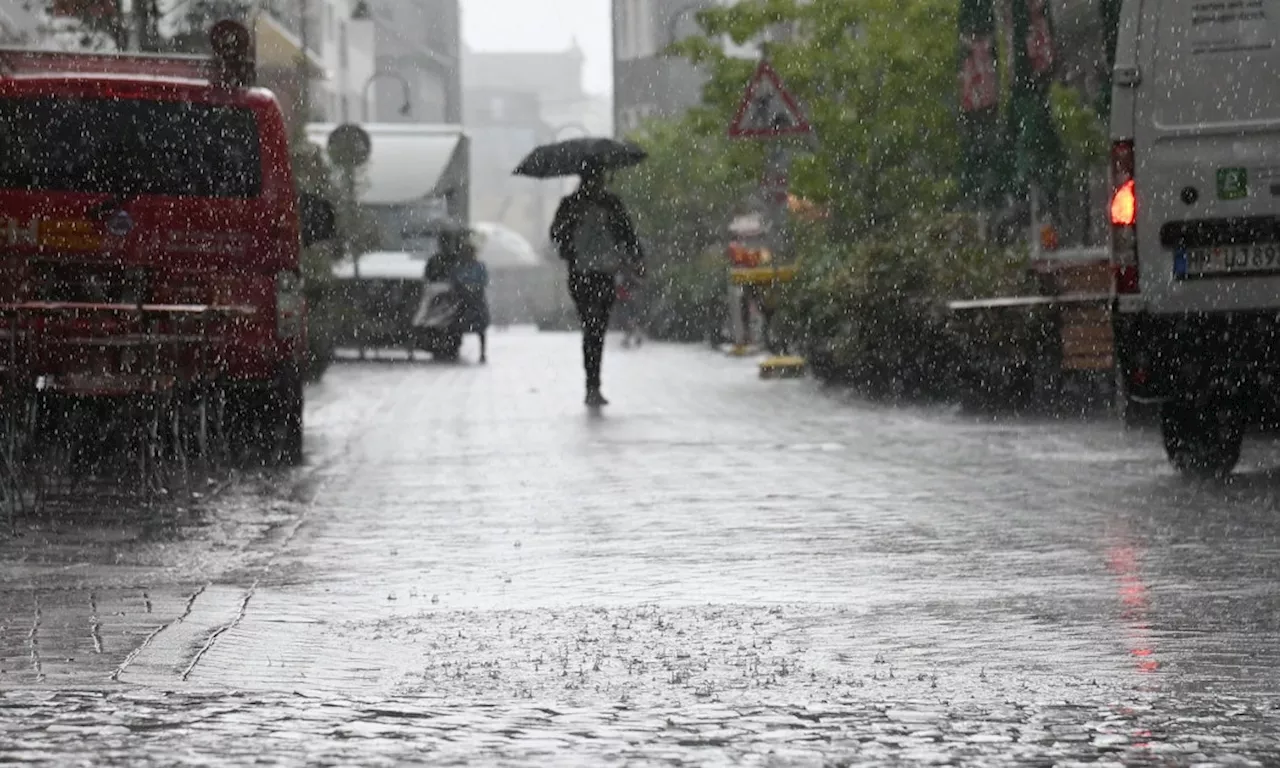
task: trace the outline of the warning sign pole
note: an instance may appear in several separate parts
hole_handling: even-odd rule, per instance
[[[732,319],[737,349],[742,348],[748,319],[741,316],[741,290],[753,293],[761,305],[773,299],[766,292],[776,291],[781,283],[795,273],[793,268],[783,269],[782,259],[792,259],[788,233],[789,181],[793,152],[788,138],[812,135],[812,128],[796,100],[789,92],[765,55],[761,59],[746,89],[729,129],[729,136],[740,139],[769,140],[760,190],[768,230],[766,238],[771,261],[765,270],[738,270],[731,267],[730,304],[734,312]],[[766,318],[766,335],[772,356],[761,364],[761,375],[785,374],[803,370],[803,360],[782,356],[772,326],[773,310],[762,308]]]

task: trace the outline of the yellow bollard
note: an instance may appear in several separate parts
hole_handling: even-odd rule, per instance
[[[799,378],[804,376],[806,365],[804,357],[783,355],[768,358],[760,363],[759,370],[761,379]]]

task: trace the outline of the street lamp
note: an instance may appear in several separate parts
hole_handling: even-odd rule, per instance
[[[410,98],[411,88],[406,78],[401,73],[390,71],[374,72],[365,82],[362,91],[362,112],[363,118],[362,122],[367,123],[369,119],[369,90],[374,81],[381,77],[390,77],[399,81],[402,85],[404,101],[398,112],[403,116],[409,115],[411,109]]]
[[[691,12],[695,12],[700,11],[712,5],[708,0],[695,0],[695,2],[688,3],[679,9],[668,18],[666,26],[666,46],[672,46],[679,42],[676,28],[679,23],[687,19]]]
[[[574,122],[561,125],[553,131],[553,141],[559,141],[566,130],[575,130],[579,132],[582,138],[590,137],[590,132],[582,123]]]
[[[561,125],[552,130],[552,141],[559,141],[567,137],[564,136],[566,131],[576,131],[580,134],[577,138],[588,138],[591,134],[584,124],[578,122],[569,122]],[[570,191],[569,187],[572,182],[568,177],[562,177],[559,184],[562,194],[566,194]]]

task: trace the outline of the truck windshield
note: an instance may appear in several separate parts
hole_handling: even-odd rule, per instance
[[[130,99],[33,97],[0,99],[0,189],[223,198],[250,198],[259,195],[262,180],[258,133],[253,113],[245,108],[185,102]]]

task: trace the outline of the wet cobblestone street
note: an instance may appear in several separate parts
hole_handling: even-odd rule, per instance
[[[806,381],[758,381],[752,364],[693,347],[610,348],[605,389],[614,403],[600,415],[582,409],[576,337],[515,330],[493,336],[488,366],[368,362],[337,365],[308,396],[308,465],[295,471],[222,477],[199,496],[148,510],[86,503],[71,516],[19,520],[18,537],[0,539],[0,761],[66,764],[502,764],[506,765],[1269,764],[1280,762],[1280,451],[1263,441],[1248,444],[1240,475],[1225,485],[1189,485],[1167,468],[1154,434],[1123,431],[1115,422],[976,417],[942,407],[874,405]]]

